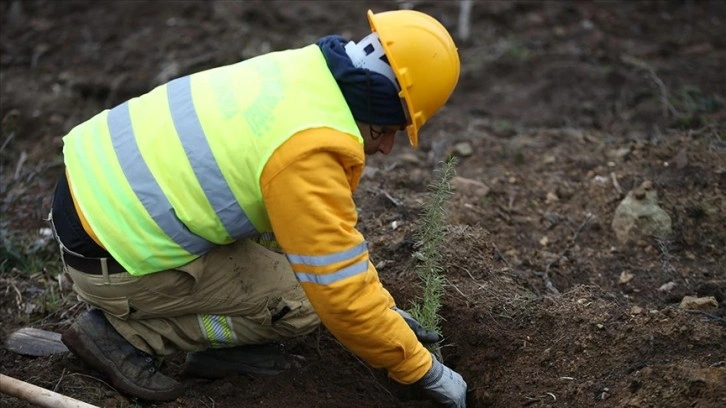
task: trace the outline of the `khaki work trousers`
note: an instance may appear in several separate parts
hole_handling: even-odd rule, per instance
[[[217,247],[205,255],[182,267],[138,277],[126,273],[91,275],[64,265],[73,282],[73,288],[81,300],[104,311],[109,321],[123,337],[140,350],[158,355],[167,355],[177,351],[197,351],[209,348],[264,343],[308,334],[317,328],[320,321],[295,277],[285,257],[249,240],[241,240],[229,245]]]

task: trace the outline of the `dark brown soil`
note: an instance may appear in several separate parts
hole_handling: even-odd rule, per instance
[[[535,2],[474,1],[470,40],[459,42],[462,65],[461,83],[445,109],[424,128],[421,148],[414,152],[402,140],[390,156],[369,159],[369,171],[357,193],[361,225],[384,283],[405,308],[422,293],[414,269],[419,216],[441,161],[451,153],[458,155],[457,176],[485,184],[479,191],[461,186],[448,203],[442,263],[447,279],[443,301],[444,360],[468,380],[468,407],[726,407],[726,133],[726,1]],[[24,325],[60,331],[84,308],[54,275],[59,270],[52,242],[39,236],[53,184],[61,169],[61,137],[82,120],[175,77],[274,50],[305,45],[326,34],[341,33],[357,38],[367,32],[365,12],[398,8],[400,1],[267,1],[101,2],[20,0],[2,2],[0,73],[2,96],[1,201],[3,253],[0,299],[3,338]],[[172,356],[162,369],[188,385],[185,396],[158,407],[433,407],[367,367],[323,330],[285,345],[305,359],[298,368],[273,378],[230,377],[213,382],[180,376],[183,355]],[[145,406],[142,402],[125,399],[71,354],[31,358],[0,349],[0,369],[2,373],[99,406]],[[611,227],[614,211],[627,192],[649,179],[654,185],[661,206],[672,218],[673,234],[620,244]],[[406,1],[435,16],[456,32],[458,1]],[[679,308],[685,295],[716,297],[718,309],[698,312]],[[27,406],[23,401],[1,394],[2,407]],[[33,262],[18,262],[12,253],[38,253]]]

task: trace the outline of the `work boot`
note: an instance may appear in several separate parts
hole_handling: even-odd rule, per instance
[[[146,400],[161,401],[172,400],[180,396],[184,390],[180,383],[158,372],[153,357],[137,349],[122,337],[108,321],[101,310],[93,309],[85,314],[66,331],[62,335],[62,341],[72,353],[110,379],[116,389],[128,395]]]
[[[274,343],[240,346],[226,348],[212,349],[196,352],[187,353],[184,373],[207,378],[219,378],[233,374],[245,374],[267,376],[276,375],[291,367],[284,354],[282,345]]]

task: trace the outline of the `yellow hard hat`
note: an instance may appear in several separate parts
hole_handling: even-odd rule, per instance
[[[460,72],[460,62],[456,47],[451,36],[443,25],[434,18],[424,13],[412,10],[400,10],[377,13],[368,10],[368,17],[372,31],[377,32],[387,57],[401,88],[399,95],[403,100],[409,120],[407,131],[411,144],[416,148],[418,144],[418,131],[446,102],[452,93],[458,81]]]

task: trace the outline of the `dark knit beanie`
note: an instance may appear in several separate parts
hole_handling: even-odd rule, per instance
[[[345,45],[349,42],[342,37],[334,35],[321,38],[316,43],[320,48],[326,60],[329,69],[337,82],[354,118],[358,121],[369,124],[386,125],[401,125],[407,122],[403,109],[402,103],[395,85],[383,75],[363,68],[358,68],[354,66],[345,50]]]

